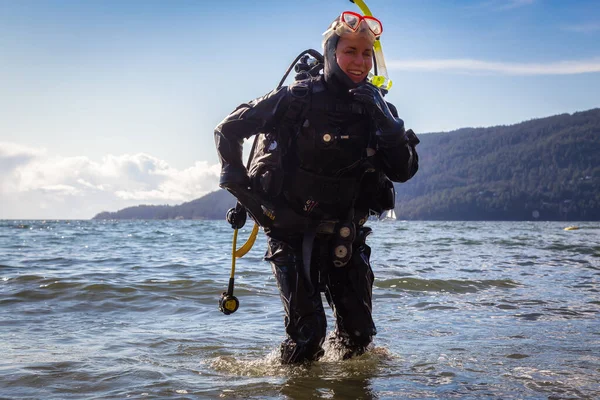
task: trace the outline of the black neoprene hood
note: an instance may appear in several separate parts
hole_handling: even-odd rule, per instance
[[[333,32],[327,39],[324,44],[324,77],[326,84],[335,91],[345,92],[349,89],[357,87],[360,83],[354,83],[340,67],[336,59],[336,50],[340,37],[337,33]]]

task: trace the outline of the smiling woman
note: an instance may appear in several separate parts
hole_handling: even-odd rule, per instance
[[[382,34],[383,30],[381,22],[375,18],[369,16],[365,16],[352,12],[347,11],[342,13],[340,17],[333,21],[329,28],[324,34],[324,45],[329,42],[333,34],[339,38],[334,53],[336,57],[337,64],[346,75],[355,83],[359,83],[366,79],[369,72],[373,66],[373,47],[376,39]]]
[[[220,185],[236,196],[241,206],[230,210],[226,217],[236,231],[244,226],[247,211],[263,228],[269,239],[266,257],[276,278],[286,316],[285,325],[286,338],[281,345],[279,356],[283,364],[294,364],[319,360],[323,356],[327,325],[321,295],[323,291],[336,317],[336,325],[327,343],[339,349],[344,359],[364,354],[376,333],[371,306],[374,277],[369,261],[371,251],[365,240],[371,231],[365,224],[369,216],[395,207],[393,181],[404,182],[412,178],[418,169],[417,145],[419,140],[411,129],[407,131],[394,106],[383,99],[385,93],[367,80],[373,61],[374,43],[383,30],[379,20],[344,11],[324,34],[323,74],[304,78],[286,87],[278,87],[267,95],[239,106],[216,127],[214,135],[222,166]],[[248,169],[242,164],[243,140],[258,133],[261,139],[250,157]]]
[[[369,37],[361,36],[353,37],[349,35],[340,38],[336,50],[336,60],[342,71],[348,75],[353,82],[358,83],[364,80],[367,76],[373,65],[372,52],[373,54],[373,41]]]

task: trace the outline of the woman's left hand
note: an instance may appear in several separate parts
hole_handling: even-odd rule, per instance
[[[385,147],[393,147],[407,141],[403,120],[394,116],[387,103],[383,98],[383,95],[377,87],[369,83],[366,83],[358,87],[350,90],[349,92],[356,100],[364,105],[377,126],[378,130],[376,134],[380,146]]]
[[[396,123],[396,119],[392,113],[380,90],[375,86],[369,83],[365,83],[356,88],[348,90],[349,92],[354,98],[356,100],[364,105],[369,113],[375,120],[379,124],[383,124],[383,125]],[[384,128],[382,125],[380,128]]]

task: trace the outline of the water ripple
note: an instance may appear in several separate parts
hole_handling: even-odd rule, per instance
[[[458,280],[452,279],[448,280],[434,279],[425,279],[404,277],[399,279],[375,280],[375,286],[381,288],[428,292],[432,291],[439,292],[464,293],[475,293],[483,289],[496,288],[511,289],[522,285],[510,279],[494,280]]]
[[[285,337],[283,308],[269,264],[262,260],[267,240],[261,232],[253,249],[236,264],[235,296],[240,299],[240,310],[228,316],[217,310],[219,295],[228,288],[232,230],[222,221],[0,221],[0,348],[2,352],[0,394],[6,398],[78,399],[83,398],[239,398],[262,399],[337,398],[387,399],[417,398],[600,398],[597,350],[600,338],[597,321],[600,317],[600,226],[596,223],[579,223],[580,231],[564,232],[565,223],[447,222],[423,222],[371,223],[375,233],[367,240],[372,249],[371,263],[375,276],[373,318],[378,331],[372,350],[353,360],[341,361],[340,353],[329,348],[321,362],[295,367],[281,366],[277,356],[280,341]],[[326,307],[329,332],[336,326],[332,310]],[[246,237],[251,227],[245,227],[241,236]]]

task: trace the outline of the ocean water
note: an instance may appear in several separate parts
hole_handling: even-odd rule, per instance
[[[235,294],[241,302],[239,311],[226,317],[217,310],[219,296],[228,286],[232,231],[225,221],[0,221],[0,398],[5,399],[214,399],[398,399],[403,398],[600,399],[600,222],[578,222],[579,230],[565,231],[568,222],[373,222],[374,234],[367,240],[373,249],[372,264],[375,273],[374,318],[379,332],[369,353],[345,362],[330,348],[321,361],[305,366],[282,366],[275,352],[284,335],[282,307],[269,265],[262,260],[266,240],[262,232],[250,253],[237,262]],[[244,240],[251,227],[247,225],[240,234]],[[330,330],[334,322],[328,309]]]

